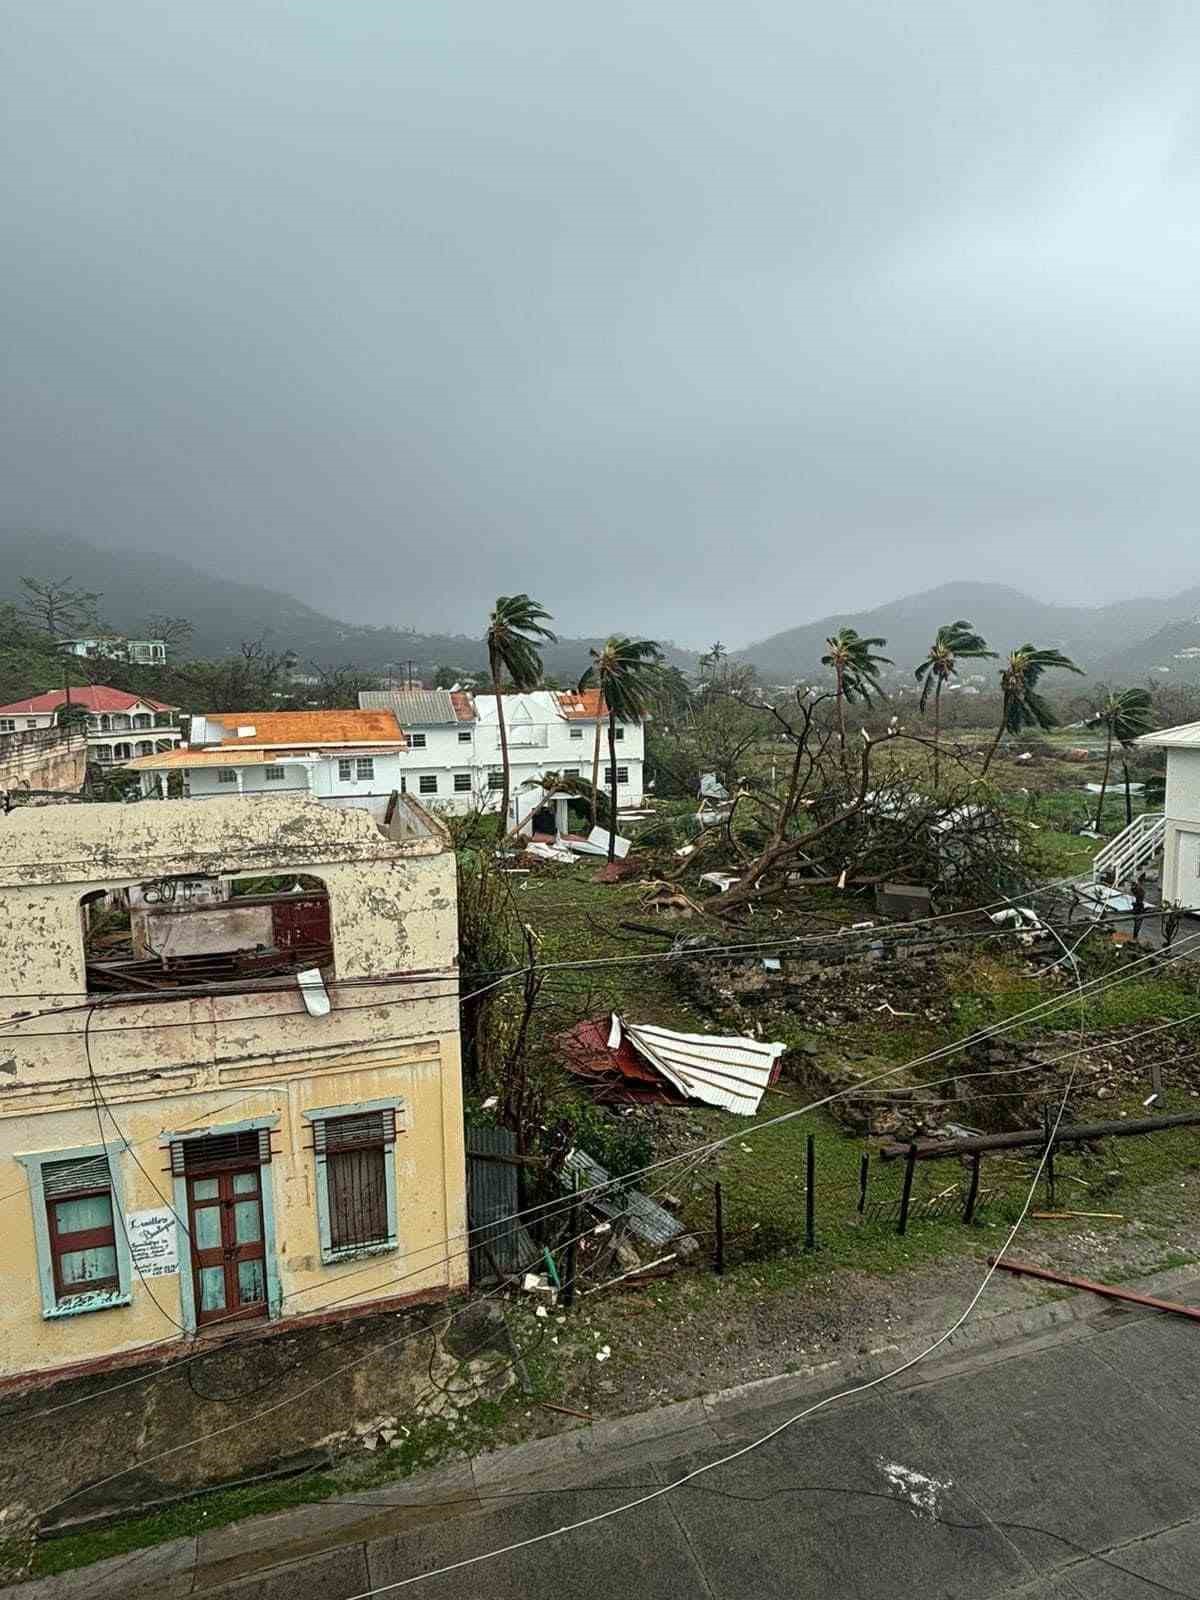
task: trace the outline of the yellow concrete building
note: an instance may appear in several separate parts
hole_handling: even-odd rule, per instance
[[[19,809],[0,831],[0,1380],[131,1359],[184,1340],[444,1295],[467,1280],[454,858],[438,822],[402,796],[388,825],[304,797]]]

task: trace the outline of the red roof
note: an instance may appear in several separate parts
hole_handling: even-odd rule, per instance
[[[175,711],[179,708],[142,696],[134,695],[109,686],[93,685],[72,687],[70,691],[70,703],[81,706],[92,713],[127,712],[139,704],[152,711]],[[0,715],[50,713],[67,703],[67,693],[62,689],[49,691],[0,707]]]
[[[652,1103],[672,1105],[687,1104],[687,1098],[641,1058],[623,1035],[616,1051],[608,1048],[610,1018],[600,1020],[585,1020],[556,1038],[567,1072],[586,1081],[597,1101],[608,1103]]]

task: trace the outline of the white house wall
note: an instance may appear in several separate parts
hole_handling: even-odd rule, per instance
[[[1166,820],[1162,885],[1164,899],[1185,908],[1200,909],[1200,748],[1168,748],[1164,812]]]

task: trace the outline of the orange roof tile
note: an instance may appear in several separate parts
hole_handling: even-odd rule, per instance
[[[557,691],[555,697],[562,715],[569,720],[592,720],[606,716],[607,712],[598,689],[587,689],[580,691]]]
[[[367,743],[405,745],[405,737],[392,712],[338,709],[297,712],[223,712],[208,715],[208,723],[219,722],[227,732],[220,742],[221,747],[348,745]],[[238,728],[253,728],[253,732],[239,737]]]

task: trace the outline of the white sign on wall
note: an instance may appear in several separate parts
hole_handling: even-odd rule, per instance
[[[128,1213],[125,1220],[135,1274],[141,1277],[155,1277],[178,1273],[178,1251],[176,1217],[170,1209]]]

